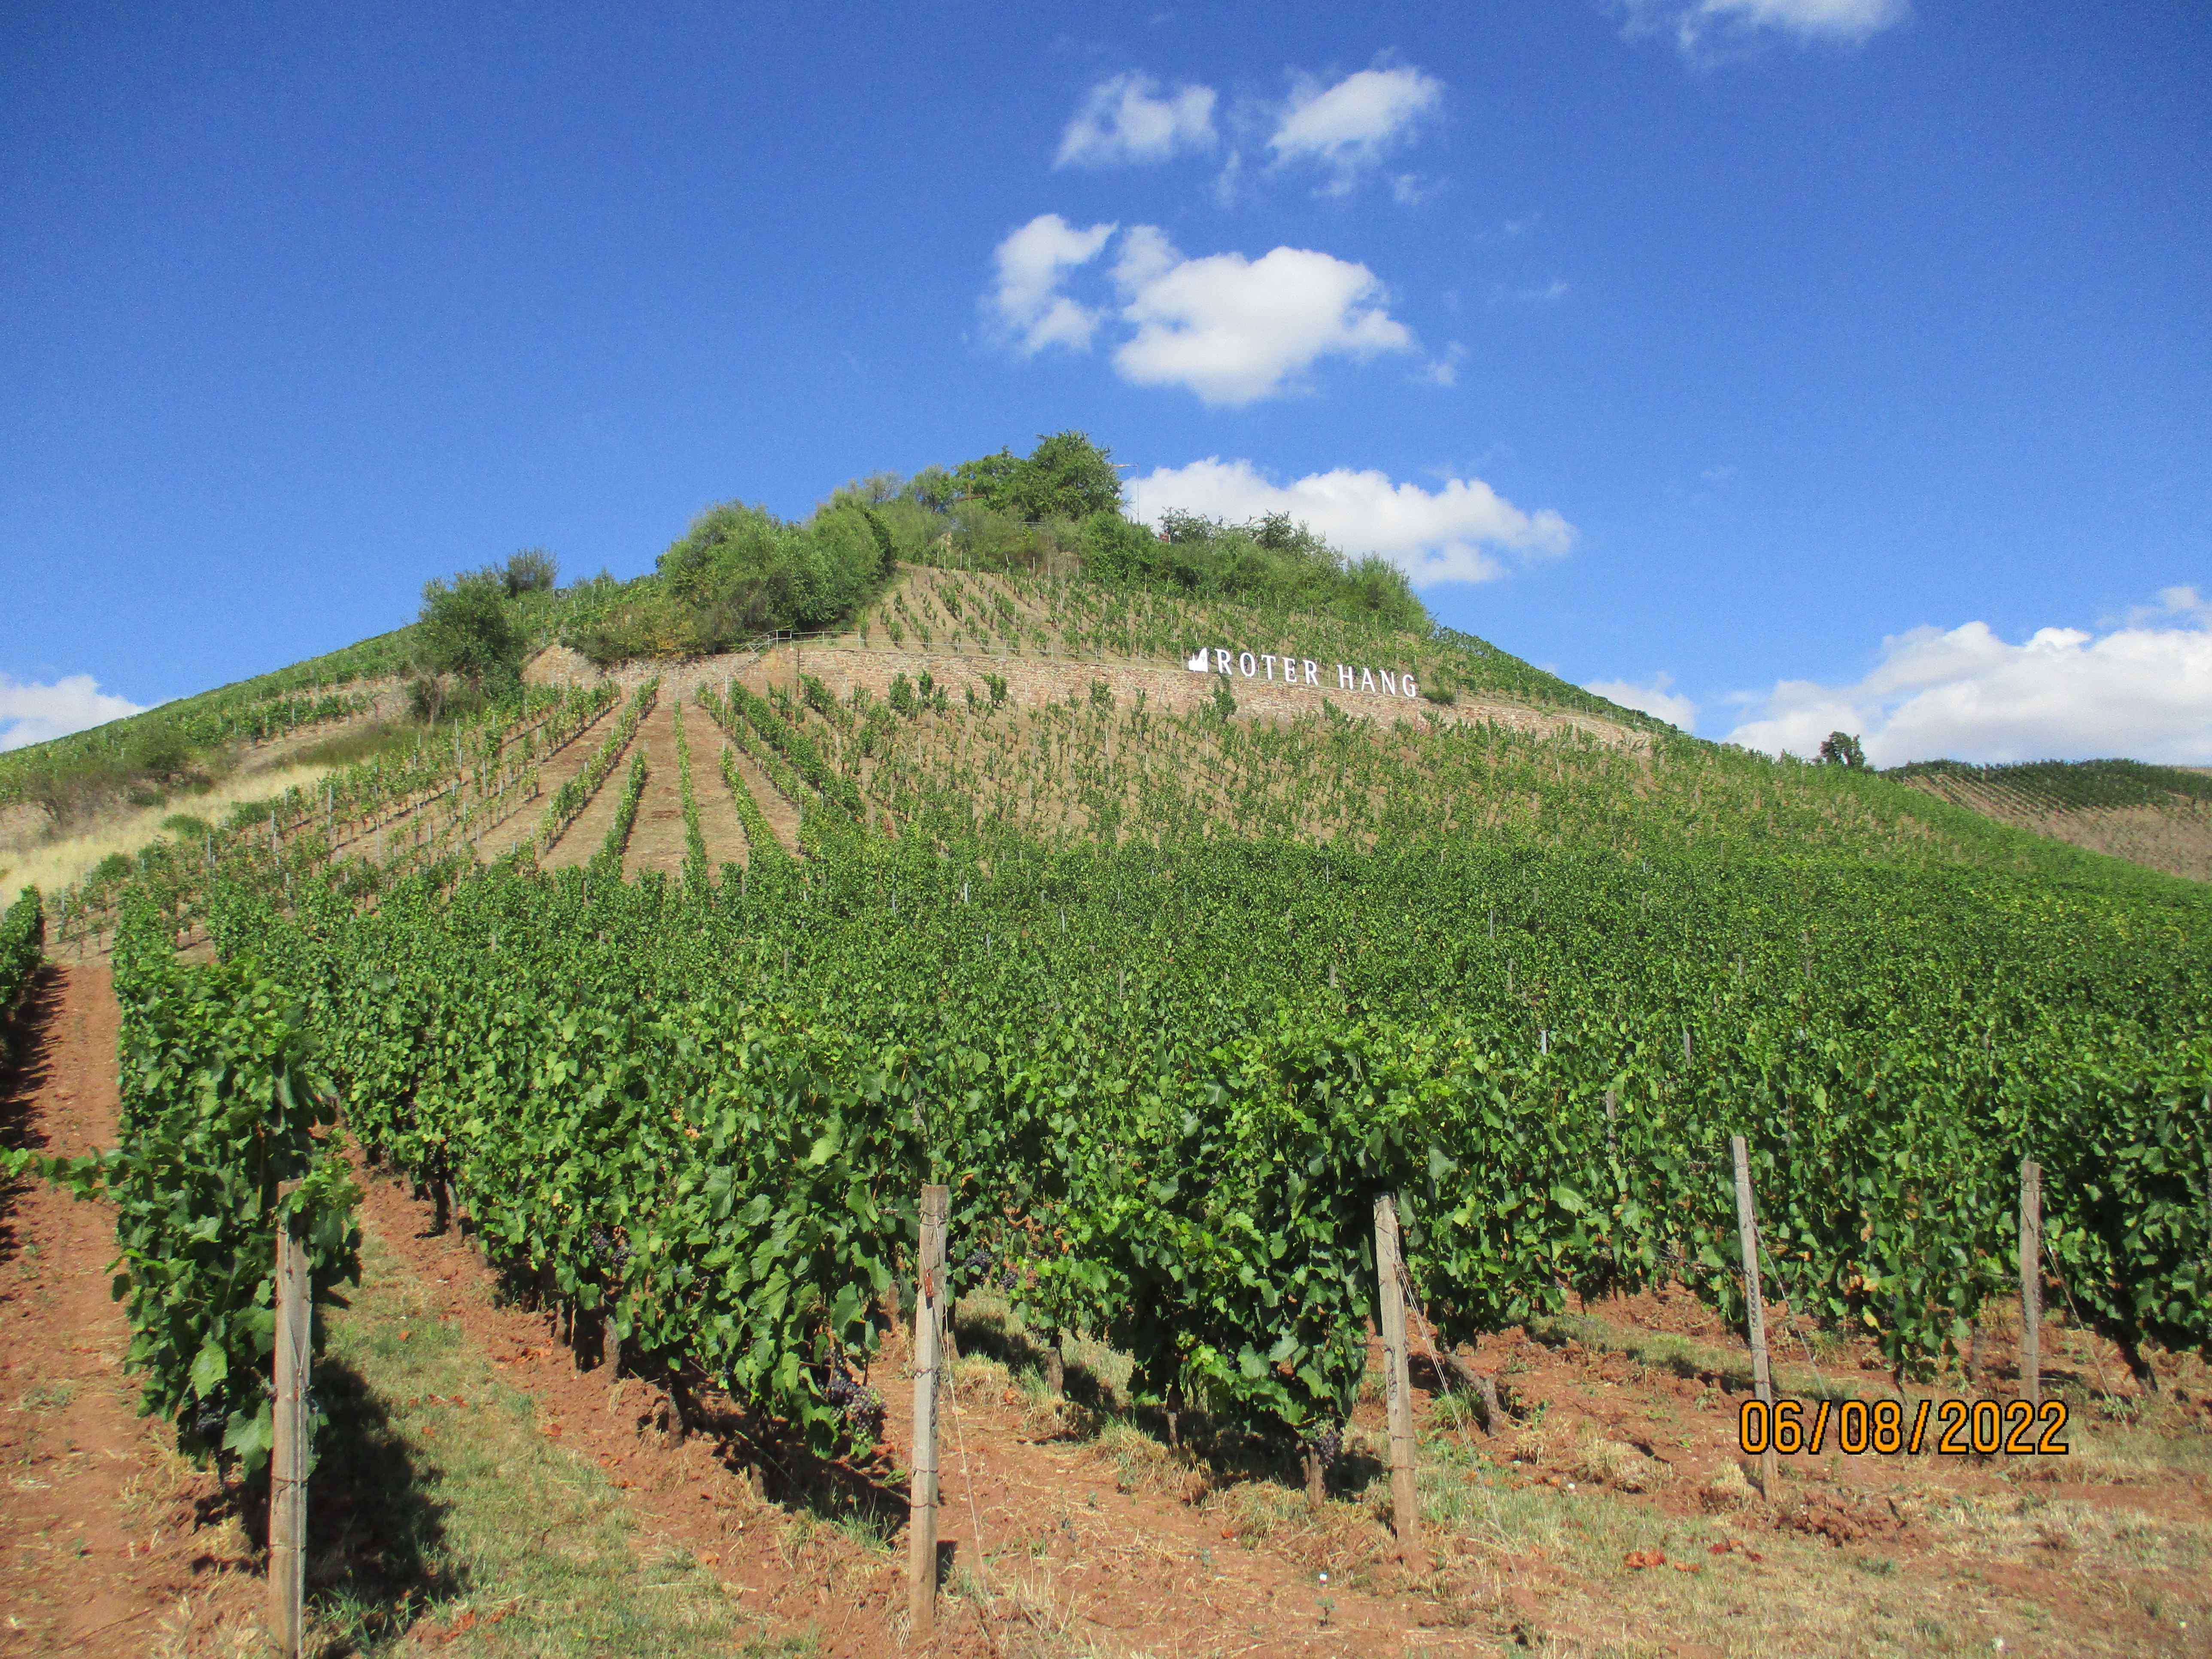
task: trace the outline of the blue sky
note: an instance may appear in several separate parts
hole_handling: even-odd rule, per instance
[[[1865,731],[1875,759],[2124,753],[2212,764],[2212,16],[2196,6],[1968,8],[1927,0],[1568,3],[1361,9],[1340,21],[1249,8],[514,9],[115,9],[19,16],[0,51],[0,744],[236,678],[406,621],[425,579],[542,544],[574,574],[641,572],[702,506],[737,496],[798,515],[848,477],[958,459],[1072,425],[1112,446],[1143,506],[1291,507],[1413,569],[1439,618],[1717,736],[1803,750],[1832,724]]]

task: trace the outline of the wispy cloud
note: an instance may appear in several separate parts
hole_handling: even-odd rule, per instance
[[[1505,555],[1528,559],[1559,556],[1570,550],[1576,532],[1556,510],[1526,511],[1507,501],[1480,479],[1448,478],[1436,491],[1391,479],[1380,471],[1340,468],[1276,484],[1249,461],[1208,458],[1179,468],[1162,468],[1130,482],[1128,494],[1133,516],[1155,524],[1171,508],[1237,523],[1280,513],[1306,524],[1337,547],[1355,556],[1376,555],[1403,569],[1417,585],[1496,580],[1511,569]]]
[[[123,697],[100,690],[95,678],[88,674],[65,676],[50,684],[21,681],[0,672],[0,750],[11,750],[61,737],[143,711],[143,707]]]
[[[986,311],[1024,356],[1032,356],[1049,344],[1087,350],[1099,319],[1097,312],[1076,302],[1060,291],[1066,273],[1095,258],[1117,228],[1109,222],[1078,229],[1054,214],[1041,215],[1009,234],[994,252],[997,282],[983,300]]]
[[[1729,735],[1729,740],[1765,751],[1811,757],[1830,731],[1861,735],[1869,758],[1881,766],[1940,757],[1987,763],[2120,757],[2180,764],[2212,764],[2212,609],[2190,587],[2174,587],[2124,625],[2099,634],[2071,628],[2044,628],[2015,646],[1978,620],[1946,630],[1926,626],[1884,640],[1879,665],[1861,681],[1840,687],[1795,680],[1740,698],[1747,716]]]
[[[1564,278],[1553,277],[1550,282],[1516,288],[1500,284],[1493,288],[1491,294],[1492,302],[1540,305],[1557,304],[1571,292],[1570,285]]]
[[[1218,140],[1212,118],[1218,94],[1204,85],[1184,85],[1165,93],[1152,76],[1134,71],[1112,76],[1092,88],[1065,130],[1054,166],[1102,167],[1164,162],[1178,154],[1212,150]]]
[[[1739,52],[1756,46],[1764,38],[1784,36],[1805,43],[1855,46],[1905,20],[1911,14],[1910,0],[1620,0],[1628,34],[1670,36],[1686,58],[1703,59]]]
[[[1603,680],[1589,683],[1583,688],[1619,705],[1653,714],[1685,732],[1693,731],[1698,711],[1694,700],[1669,690],[1674,682],[1673,675],[1662,672],[1647,686],[1621,680]]]
[[[1461,343],[1452,342],[1445,351],[1423,366],[1419,377],[1430,384],[1445,387],[1456,386],[1459,365],[1467,358],[1467,349]]]
[[[1423,123],[1441,111],[1444,83],[1416,68],[1401,66],[1364,70],[1326,87],[1313,77],[1299,77],[1267,142],[1277,164],[1311,163],[1327,171],[1326,193],[1341,195],[1352,191],[1364,173],[1378,167],[1387,155],[1409,140]],[[1419,181],[1412,181],[1401,189],[1401,200],[1411,194]]]

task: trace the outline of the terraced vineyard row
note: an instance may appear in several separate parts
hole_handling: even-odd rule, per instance
[[[617,886],[498,871],[389,890],[373,917],[324,897],[288,921],[260,898],[234,895],[218,926],[226,951],[281,964],[329,1046],[356,1131],[405,1164],[451,1175],[495,1248],[610,1327],[641,1362],[714,1383],[836,1444],[831,1381],[870,1352],[913,1237],[912,1193],[926,1176],[955,1188],[957,1257],[970,1283],[994,1280],[1039,1324],[1094,1330],[1134,1355],[1142,1388],[1261,1436],[1312,1436],[1340,1421],[1358,1386],[1373,1295],[1368,1210],[1378,1191],[1405,1196],[1411,1269],[1441,1334],[1461,1336],[1560,1309],[1565,1297],[1679,1276],[1726,1308],[1736,1295],[1728,1135],[1751,1139],[1777,1283],[1796,1316],[1875,1329],[1900,1370],[1919,1373],[1957,1351],[1984,1302],[2007,1289],[2017,1159],[2044,1163],[2054,1295],[2124,1343],[2206,1344],[2209,937],[2203,909],[2027,889],[1997,875],[1824,866],[1751,873],[1689,854],[1638,861],[1433,843],[1394,854],[1196,842],[1109,853],[896,843],[817,828],[812,860],[714,890]]]

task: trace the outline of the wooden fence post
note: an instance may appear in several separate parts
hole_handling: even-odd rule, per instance
[[[302,1643],[308,1438],[307,1391],[312,1361],[310,1343],[311,1285],[305,1243],[279,1215],[275,1240],[275,1342],[273,1426],[269,1527],[269,1623],[281,1655],[296,1659]],[[280,1202],[295,1191],[296,1182],[283,1182],[279,1187]]]
[[[2033,1409],[2039,1408],[2039,1343],[2041,1316],[2040,1271],[2042,1228],[2040,1209],[2040,1164],[2029,1158],[2021,1162],[2018,1254],[2022,1319],[2019,1364],[2021,1394]]]
[[[1383,1194],[1375,1202],[1376,1253],[1381,1328],[1386,1380],[1395,1531],[1401,1559],[1412,1560],[1418,1547],[1419,1515],[1415,1477],[1415,1443],[1409,1385],[1399,1218],[1394,1194]]]
[[[1769,1364],[1759,1263],[1759,1237],[1744,1137],[1732,1136],[1735,1195],[1747,1306],[1747,1335],[1752,1355],[1755,1395],[1769,1410],[1769,1430],[1759,1467],[1765,1495],[1771,1500],[1774,1497],[1778,1476],[1778,1458],[1773,1446],[1772,1418],[1774,1398]]]
[[[915,1315],[915,1356],[914,1447],[910,1486],[908,1589],[910,1620],[915,1636],[927,1636],[933,1631],[937,1581],[937,1529],[938,1474],[936,1413],[941,1341],[946,1305],[945,1263],[949,1187],[926,1184],[922,1189]]]

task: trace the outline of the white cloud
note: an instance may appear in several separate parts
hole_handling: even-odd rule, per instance
[[[66,676],[50,684],[21,681],[0,672],[0,750],[12,750],[69,734],[143,711],[143,707],[120,696],[100,691],[94,677],[85,674]]]
[[[1135,225],[1123,233],[1109,272],[1121,303],[1110,313],[1124,331],[1112,359],[1121,378],[1138,385],[1186,386],[1208,404],[1239,406],[1285,392],[1321,358],[1340,355],[1359,360],[1415,348],[1413,332],[1389,315],[1382,285],[1366,266],[1314,251],[1279,247],[1254,261],[1236,252],[1188,259],[1155,225]],[[995,251],[998,279],[983,306],[1024,356],[1054,343],[1085,351],[1109,313],[1106,305],[1085,305],[1064,291],[1070,274],[1097,259],[1117,227],[1109,223],[1079,229],[1048,213],[1011,233]]]
[[[1464,344],[1453,341],[1443,353],[1424,366],[1419,372],[1419,378],[1431,384],[1445,387],[1455,386],[1459,365],[1464,361],[1468,354]]]
[[[1832,729],[1858,733],[1870,761],[1883,766],[1942,757],[1987,763],[2115,756],[2178,764],[2212,764],[2212,611],[2191,588],[2168,588],[2156,610],[2098,635],[2078,629],[2046,628],[2017,646],[2007,643],[1980,621],[1944,631],[1927,626],[1884,640],[1880,665],[1856,684],[1838,687],[1792,680],[1745,699],[1753,715],[1731,732],[1728,740],[1760,750],[1811,757]]]
[[[1203,85],[1182,86],[1164,97],[1152,76],[1134,72],[1114,76],[1093,87],[1065,131],[1054,165],[1096,167],[1165,161],[1180,151],[1212,150],[1217,140],[1212,117],[1218,94]]]
[[[1042,215],[1010,234],[996,248],[997,283],[984,302],[1027,356],[1053,343],[1087,350],[1100,315],[1072,300],[1059,290],[1066,273],[1095,258],[1117,227],[1109,222],[1079,230],[1054,214]]]
[[[1378,555],[1406,571],[1417,585],[1493,580],[1507,573],[1499,551],[1536,556],[1564,554],[1571,544],[1574,530],[1555,510],[1530,513],[1512,506],[1480,479],[1449,479],[1433,494],[1411,483],[1394,483],[1383,472],[1340,468],[1276,485],[1246,461],[1208,458],[1179,468],[1163,468],[1131,481],[1127,489],[1132,514],[1155,525],[1171,508],[1237,523],[1280,512],[1305,523],[1335,546],[1353,556]]]
[[[1363,70],[1327,88],[1310,77],[1299,79],[1268,143],[1279,163],[1310,161],[1327,167],[1332,175],[1328,193],[1345,194],[1355,185],[1360,173],[1378,164],[1385,154],[1442,106],[1443,82],[1414,68]]]
[[[2126,620],[2130,625],[2181,617],[2193,619],[2200,626],[2212,626],[2212,601],[2199,595],[2194,586],[2177,586],[2160,590],[2154,605],[2130,607]]]
[[[1804,40],[1855,46],[1911,15],[1910,0],[1623,0],[1630,33],[1670,33],[1686,55],[1705,56],[1717,43],[1742,46],[1756,39],[1762,31],[1773,31]]]
[[[1381,285],[1367,267],[1321,252],[1280,246],[1255,261],[1234,252],[1185,260],[1152,227],[1135,227],[1124,246],[1139,246],[1136,260],[1117,269],[1126,301],[1121,316],[1135,331],[1115,352],[1115,366],[1124,379],[1139,385],[1182,385],[1208,404],[1241,406],[1278,393],[1323,356],[1346,356],[1358,360],[1413,349],[1413,335],[1388,313]]]
[[[1619,705],[1651,714],[1686,732],[1693,731],[1698,707],[1691,698],[1668,690],[1674,682],[1670,673],[1658,672],[1650,686],[1641,686],[1627,681],[1601,681],[1589,683],[1583,688]]]

